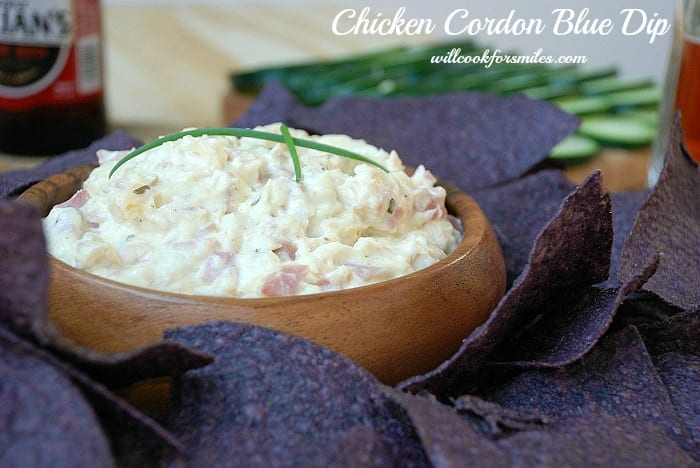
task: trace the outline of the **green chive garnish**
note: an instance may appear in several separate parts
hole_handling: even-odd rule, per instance
[[[132,151],[116,163],[109,173],[109,178],[125,163],[139,155],[149,150],[157,147],[167,142],[178,140],[186,136],[192,136],[196,137],[205,135],[224,136],[247,137],[288,144],[283,135],[274,133],[242,128],[199,128],[201,129],[188,130],[164,136],[142,146]],[[372,165],[386,172],[390,172],[386,167],[363,156],[348,150],[308,140],[292,137],[290,136],[292,145],[313,149],[359,161]],[[297,181],[301,176],[297,174]]]
[[[294,142],[292,137],[287,126],[283,122],[280,126],[280,131],[288,147],[293,164],[295,172],[295,179],[297,183],[301,183],[302,179],[301,168],[300,163]]]

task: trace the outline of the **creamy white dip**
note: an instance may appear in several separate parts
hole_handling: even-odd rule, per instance
[[[289,129],[293,135],[353,151],[389,168],[389,174],[373,165],[297,146],[304,181],[297,184],[287,145],[258,139],[221,136],[186,137],[164,144],[133,159],[108,178],[112,166],[129,152],[99,150],[99,164],[72,199],[53,208],[44,222],[49,251],[55,257],[72,266],[114,280],[143,287],[179,293],[244,297],[278,296],[313,293],[350,288],[405,275],[435,263],[452,251],[462,238],[454,219],[446,213],[444,188],[434,185],[437,179],[421,165],[408,177],[397,153],[386,151],[344,135],[309,136],[305,131]],[[279,134],[279,123],[257,128]]]

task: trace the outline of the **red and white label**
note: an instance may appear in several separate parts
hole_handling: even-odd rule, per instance
[[[101,19],[98,0],[0,0],[0,111],[19,111],[50,104],[78,103],[93,99],[102,93],[102,80]]]

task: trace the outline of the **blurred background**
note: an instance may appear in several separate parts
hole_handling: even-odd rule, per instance
[[[227,123],[222,108],[223,99],[231,90],[229,74],[256,68],[309,61],[334,59],[379,48],[403,45],[429,44],[465,38],[444,36],[441,25],[446,15],[458,8],[468,8],[471,17],[506,17],[512,8],[517,10],[517,17],[542,18],[549,26],[553,23],[552,10],[559,8],[590,9],[589,18],[611,18],[618,27],[608,37],[579,35],[553,36],[551,29],[539,36],[487,36],[474,38],[480,45],[529,54],[540,48],[548,55],[586,55],[590,59],[584,68],[614,66],[621,77],[650,78],[660,83],[664,75],[671,34],[659,37],[650,45],[648,35],[625,36],[620,32],[622,20],[619,12],[625,8],[639,8],[670,20],[673,16],[673,2],[653,0],[590,0],[584,3],[555,0],[530,0],[526,3],[518,0],[476,1],[451,0],[424,2],[384,0],[366,2],[372,11],[392,17],[401,6],[406,8],[405,17],[431,18],[438,26],[432,35],[403,37],[358,35],[336,36],[329,30],[333,19],[343,8],[359,8],[357,3],[345,1],[329,1],[159,0],[103,0],[103,13],[106,66],[106,94],[109,118],[112,126],[139,127],[143,126],[173,129],[189,126],[221,125]]]
[[[641,9],[650,20],[674,22],[674,2],[654,0],[590,0],[583,2],[556,0],[505,0],[491,1],[435,0],[431,1],[371,0],[360,5],[347,0],[102,0],[105,101],[109,129],[120,128],[145,141],[186,127],[227,126],[248,107],[267,78],[274,75],[307,104],[319,104],[333,95],[346,94],[379,97],[471,90],[503,94],[524,93],[531,97],[548,100],[583,119],[580,131],[551,152],[549,162],[566,166],[566,175],[578,184],[594,169],[603,170],[607,187],[613,191],[644,188],[651,145],[659,127],[658,110],[672,37],[671,31],[650,43],[649,34],[623,35],[623,9]],[[441,46],[443,55],[455,43],[475,56],[487,49],[501,49],[504,53],[530,55],[542,48],[542,56],[587,56],[587,64],[568,67],[532,65],[492,66],[430,65],[428,47]],[[370,17],[392,18],[403,7],[405,18],[430,19],[436,26],[432,34],[387,36],[363,34],[335,35],[330,28],[335,17],[345,9],[370,8]],[[447,36],[442,25],[449,14],[457,9],[468,9],[470,19],[505,18],[515,9],[515,18],[541,19],[547,28],[543,34],[527,36],[505,35]],[[615,28],[610,34],[553,34],[554,9],[570,8],[590,22],[610,18]],[[35,165],[45,159],[0,153],[0,171]],[[312,63],[312,69],[290,70],[286,66]]]

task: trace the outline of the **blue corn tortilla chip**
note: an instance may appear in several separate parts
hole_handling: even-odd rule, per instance
[[[552,422],[550,418],[538,412],[526,411],[519,412],[482,399],[472,395],[462,395],[454,401],[454,407],[458,414],[472,416],[472,420],[479,422],[482,426],[482,430],[488,435],[493,438],[515,431],[530,430],[536,429]]]
[[[384,397],[375,378],[348,360],[327,349],[300,338],[247,324],[215,322],[203,325],[166,331],[166,337],[215,356],[215,363],[204,368],[188,372],[173,382],[173,410],[168,426],[183,442],[191,459],[203,465],[278,465],[299,466],[323,456],[324,452],[346,438],[360,426],[371,428],[382,443],[381,452],[385,458],[389,452],[394,463],[425,465],[425,459],[411,430],[395,413],[395,405]]]
[[[682,144],[683,138],[680,122],[677,118],[671,130],[671,136],[664,167],[657,183],[649,197],[640,210],[625,244],[619,262],[618,277],[623,282],[629,279],[641,260],[657,252],[662,253],[662,258],[657,272],[647,283],[644,289],[654,293],[669,303],[686,310],[694,310],[700,307],[700,289],[698,279],[700,268],[700,178],[700,169],[689,157]]]
[[[561,418],[554,423],[541,430],[533,431],[521,431],[498,442],[499,449],[510,454],[511,465],[524,466],[556,467],[567,466],[626,466],[630,467],[649,466],[694,466],[694,460],[685,452],[665,433],[660,428],[642,421],[638,422],[614,417],[604,412],[587,414],[582,416]]]
[[[700,310],[676,314],[663,323],[642,327],[640,330],[647,348],[651,354],[655,366],[669,394],[677,413],[685,423],[693,438],[698,449],[696,458],[700,460]]]
[[[411,97],[387,99],[333,98],[319,107],[300,107],[285,89],[277,84],[269,89],[265,89],[251,111],[232,125],[239,126],[251,126],[279,121],[317,133],[341,133],[363,139],[372,144],[389,150],[396,149],[407,166],[423,164],[434,173],[468,191],[497,184],[520,177],[546,159],[553,146],[577,129],[579,122],[577,118],[544,101],[535,101],[521,95],[506,97],[476,93],[461,93],[415,98]]]
[[[288,126],[295,127],[292,116],[304,106],[301,102],[281,84],[275,81],[270,81],[263,89],[243,115],[238,118],[231,126],[248,128],[274,121],[285,122]]]
[[[0,466],[63,467],[88,466],[93,467],[109,467],[114,466],[109,444],[92,409],[78,389],[64,374],[27,349],[4,337],[15,335],[3,328],[4,333],[0,333],[0,431]]]
[[[117,396],[104,386],[76,368],[60,359],[49,352],[15,335],[4,327],[0,327],[0,339],[38,357],[74,382],[82,391],[102,421],[114,431],[126,426],[130,430],[137,427],[160,443],[165,444],[178,452],[182,452],[183,448],[178,440],[158,423]]]
[[[691,355],[679,353],[666,353],[654,357],[654,363],[661,378],[668,391],[669,395],[677,413],[688,429],[695,443],[694,455],[696,460],[700,460],[700,411],[700,358],[696,355]]]
[[[629,324],[642,327],[663,322],[675,315],[684,312],[684,310],[670,305],[654,294],[643,290],[639,290],[629,295],[622,304],[617,313],[616,320],[617,324]]]
[[[436,467],[465,466],[496,467],[502,467],[511,465],[508,454],[500,450],[496,442],[489,436],[481,432],[479,426],[475,424],[470,424],[464,419],[457,415],[453,408],[426,397],[409,394],[386,388],[385,393],[405,411],[419,438],[424,450],[432,465]]]
[[[565,178],[561,171],[553,170],[544,170],[502,186],[477,190],[470,194],[477,202],[488,218],[498,238],[505,260],[507,279],[507,287],[510,287],[527,263],[531,247],[537,235],[558,211],[564,198],[574,190],[575,186]]]
[[[662,433],[690,456],[695,456],[697,448],[682,420],[678,415],[636,328],[631,325],[605,336],[594,350],[580,361],[559,369],[530,369],[506,378],[499,377],[491,381],[483,380],[477,395],[516,411],[538,411],[553,419],[606,414],[622,423],[626,421],[633,425],[647,425]]]
[[[693,460],[659,428],[649,424],[616,418],[604,412],[586,414],[576,417],[564,417],[544,422],[530,412],[514,411],[472,396],[466,397],[468,410],[457,410],[424,397],[389,390],[386,394],[397,402],[407,413],[433,466],[440,467],[467,466],[491,467],[518,466],[557,467],[566,466],[692,466]],[[490,430],[491,423],[504,424],[495,434]]]
[[[620,192],[611,194],[613,215],[613,223],[614,235],[611,259],[610,277],[605,284],[606,287],[615,287],[620,286],[620,282],[616,275],[620,255],[623,249],[625,241],[628,237],[635,219],[639,210],[644,202],[650,194],[650,189],[633,192]]]
[[[56,355],[65,361],[70,363],[95,380],[111,388],[122,388],[143,380],[162,377],[171,377],[180,375],[189,370],[199,368],[207,365],[213,361],[213,356],[193,350],[175,342],[163,341],[126,352],[107,355],[67,342],[59,336],[54,336],[47,347]]]
[[[646,345],[650,353],[655,356],[666,353],[679,353],[691,355],[700,355],[700,308],[698,310],[680,313],[669,318],[663,322],[652,325],[648,325],[640,328],[643,337]]]
[[[640,331],[650,353],[654,356],[666,353],[679,353],[700,356],[700,309],[692,311],[679,313],[662,322],[640,327]]]
[[[334,445],[326,450],[310,463],[312,466],[335,467],[341,468],[350,466],[363,467],[375,467],[379,468],[396,465],[397,461],[392,453],[392,441],[381,435],[373,427],[360,425],[352,429],[341,437]],[[422,460],[418,463],[413,466],[423,466],[427,467],[430,465]]]
[[[47,341],[48,327],[45,311],[48,300],[47,290],[48,284],[48,261],[45,253],[45,243],[37,209],[32,205],[12,202],[0,199],[0,324],[23,336],[29,336],[40,341]]]
[[[532,325],[517,333],[504,349],[490,360],[499,364],[516,367],[560,367],[578,359],[593,347],[611,324],[617,309],[624,298],[624,294],[614,289],[592,287],[573,297],[564,296],[560,299],[544,305],[540,316]]]
[[[558,213],[537,236],[526,268],[489,317],[486,322],[469,335],[454,356],[429,373],[411,378],[399,384],[400,388],[414,392],[426,390],[443,398],[454,396],[471,383],[480,366],[507,339],[535,318],[543,306],[550,302],[604,280],[608,277],[612,236],[612,227],[610,198],[602,190],[600,173],[594,173],[573,193],[565,199]]]
[[[112,133],[94,142],[85,148],[71,151],[51,158],[35,168],[15,170],[10,172],[0,173],[0,197],[18,195],[30,186],[48,177],[78,166],[97,163],[96,153],[98,149],[121,150],[130,149],[141,145],[141,141],[134,138],[125,132],[117,130]]]
[[[618,289],[591,287],[574,297],[565,297],[558,301],[553,301],[543,306],[540,315],[532,325],[517,333],[508,343],[507,347],[495,358],[501,364],[516,367],[562,367],[582,357],[593,348],[610,327],[623,300],[631,293],[639,289],[655,271],[658,265],[659,258],[655,257],[628,283]]]

